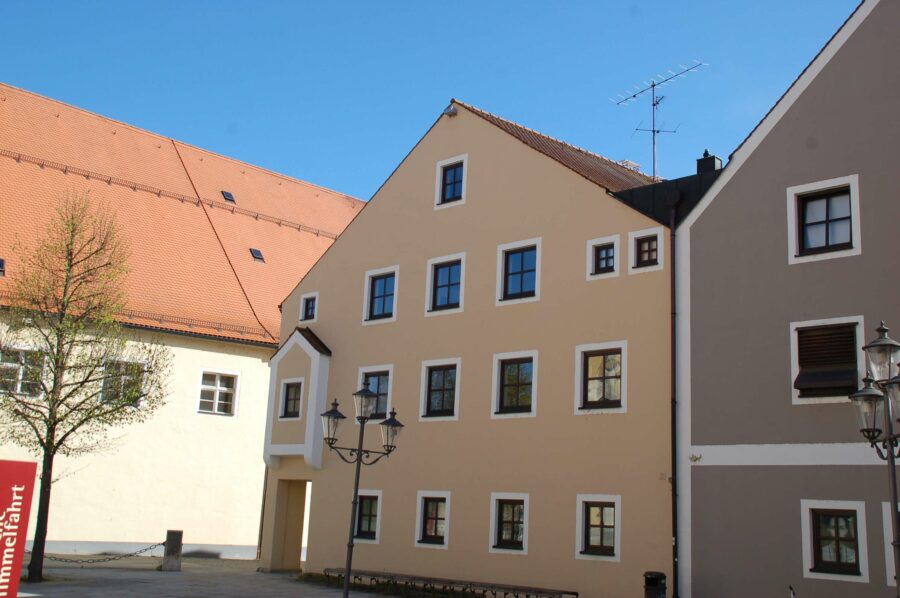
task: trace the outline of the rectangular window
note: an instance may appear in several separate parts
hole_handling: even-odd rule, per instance
[[[615,525],[616,520],[615,513],[615,504],[611,502],[583,502],[583,522],[584,524],[582,554],[588,554],[610,556],[615,556],[615,538],[616,534]]]
[[[302,316],[301,320],[304,321],[314,320],[316,316],[316,296],[308,297],[303,299],[303,303]]]
[[[457,368],[455,364],[451,365],[432,366],[427,368],[427,397],[425,417],[444,417],[454,415],[455,407]]]
[[[463,173],[464,165],[462,161],[454,164],[443,166],[442,171],[440,204],[448,203],[461,200],[463,196]]]
[[[422,500],[422,517],[420,542],[431,544],[444,544],[446,531],[446,498],[442,497],[424,497]]]
[[[635,239],[635,257],[636,255],[635,267],[639,268],[658,265],[658,239],[657,235],[648,235],[650,236],[639,237]]]
[[[615,246],[613,242],[600,245],[593,246],[593,265],[592,274],[594,275],[615,272]]]
[[[42,391],[41,383],[44,363],[44,354],[39,351],[17,350],[13,349],[0,352],[0,391],[32,397],[38,397]]]
[[[856,391],[858,380],[857,356],[859,352],[856,336],[857,323],[796,328],[797,357],[799,364],[799,371],[794,381],[794,388],[799,391],[799,398],[846,396]]]
[[[520,499],[498,499],[496,503],[496,532],[494,548],[500,548],[510,550],[522,550],[524,545],[525,525],[525,501]]]
[[[616,408],[621,407],[622,358],[621,349],[609,349],[611,350],[593,351],[583,353],[582,375],[582,401],[581,408],[586,409],[609,408]]]
[[[454,261],[434,265],[432,275],[432,301],[431,310],[438,310],[458,308],[460,304],[461,276],[462,269],[461,260]]]
[[[302,382],[284,383],[283,407],[282,412],[282,418],[299,418],[300,414],[302,393]]]
[[[378,496],[360,495],[358,504],[355,537],[365,539],[375,540],[377,535],[378,515]]]
[[[0,277],[1,277],[5,276],[6,272],[5,263],[5,259],[0,258]]]
[[[210,372],[202,372],[199,412],[232,416],[234,411],[236,388],[236,376]]]
[[[503,285],[503,300],[517,299],[530,297],[534,297],[536,293],[537,246],[529,246],[504,252]]]
[[[848,249],[853,247],[850,187],[842,187],[823,192],[798,197],[800,256]]]
[[[532,407],[532,393],[533,361],[531,357],[514,359],[500,360],[500,369],[498,407],[498,413],[511,413],[530,412]]]
[[[105,364],[101,392],[101,401],[108,403],[125,403],[137,407],[140,403],[143,390],[143,367],[140,363],[116,361]]]
[[[813,538],[813,565],[810,570],[814,572],[849,575],[861,575],[858,554],[857,514],[855,510],[810,509]]]
[[[363,383],[364,387],[377,395],[375,411],[372,415],[370,419],[383,419],[387,417],[387,411],[390,376],[389,371],[380,371],[376,372],[368,372],[364,374]]]
[[[395,273],[383,274],[385,275],[374,276],[370,278],[369,304],[368,319],[372,320],[392,317],[394,312],[394,297],[395,277]]]

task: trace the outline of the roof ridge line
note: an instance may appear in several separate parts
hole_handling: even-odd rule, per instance
[[[146,134],[158,139],[178,143],[209,155],[214,156],[261,171],[286,180],[313,187],[363,203],[364,201],[345,193],[327,188],[320,185],[281,173],[213,151],[146,129],[92,111],[72,104],[0,81],[0,91],[4,88],[49,102],[84,114],[91,117],[119,126],[125,127],[138,133]]]
[[[87,177],[130,188],[135,191],[140,190],[160,196],[164,196],[181,201],[187,201],[204,203],[210,206],[257,219],[272,222],[280,226],[285,225],[295,228],[300,232],[305,232],[337,240],[339,233],[335,233],[264,213],[251,210],[227,203],[197,196],[193,197],[158,188],[141,183],[92,171],[78,167],[52,161],[0,148],[0,156],[35,164],[42,168],[47,167],[61,171],[67,174],[72,173]]]
[[[546,134],[521,124],[485,110],[479,108],[455,98],[451,98],[451,103],[455,103],[480,116],[482,114],[486,115],[514,126],[528,131],[544,138],[597,158],[621,168],[627,168],[618,162],[607,157]],[[652,176],[637,170],[627,169],[646,178],[652,182],[658,182]]]

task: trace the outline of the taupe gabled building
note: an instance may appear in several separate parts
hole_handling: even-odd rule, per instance
[[[897,244],[900,215],[897,99],[900,95],[900,2],[868,0],[861,4],[738,149],[702,201],[676,230],[680,515],[681,595],[699,597],[787,596],[791,585],[799,597],[894,596],[886,466],[862,440],[847,395],[858,387],[865,368],[861,347],[882,319],[900,326]]]
[[[405,427],[396,452],[362,473],[360,510],[355,524],[355,568],[394,573],[573,590],[585,597],[641,595],[644,570],[672,571],[670,356],[670,236],[668,226],[610,193],[652,183],[647,175],[454,100],[343,234],[283,303],[282,346],[273,358],[265,456],[269,467],[262,540],[262,566],[268,569],[299,569],[308,482],[310,490],[306,571],[343,567],[354,472],[325,447],[319,416],[336,397],[348,419],[338,439],[344,447],[357,441],[351,395],[363,384],[379,395],[378,421],[394,408]],[[367,448],[380,448],[378,425],[368,425]]]

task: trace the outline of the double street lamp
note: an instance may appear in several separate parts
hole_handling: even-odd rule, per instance
[[[338,426],[346,418],[339,410],[336,398],[332,404],[332,408],[321,415],[324,433],[324,440],[330,450],[334,451],[346,463],[355,464],[355,475],[343,589],[344,598],[349,596],[354,536],[358,507],[359,482],[362,465],[372,465],[384,457],[390,455],[396,448],[396,441],[403,424],[396,419],[396,412],[392,408],[388,418],[381,422],[382,442],[383,451],[369,450],[363,448],[366,423],[370,420],[377,407],[377,394],[364,387],[353,394],[356,417],[359,427],[358,443],[356,448],[336,446]]]
[[[867,373],[863,381],[863,388],[848,396],[856,408],[860,432],[875,450],[880,458],[887,461],[891,503],[889,509],[892,515],[893,545],[895,580],[900,573],[900,514],[898,514],[898,494],[896,480],[896,459],[900,457],[900,434],[895,434],[893,429],[895,417],[900,424],[900,373],[891,377],[893,366],[900,364],[900,344],[888,336],[888,330],[883,321],[877,329],[878,337],[863,347],[866,353]],[[900,583],[896,593],[900,598]]]

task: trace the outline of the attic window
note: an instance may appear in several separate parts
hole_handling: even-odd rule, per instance
[[[5,259],[0,258],[0,277],[6,276],[5,275]]]
[[[265,260],[263,254],[260,249],[254,248],[250,248],[250,252],[254,260],[265,263]]]
[[[221,192],[224,199],[229,202],[234,203],[235,203],[235,199],[233,195],[230,191],[224,190],[221,191]]]

